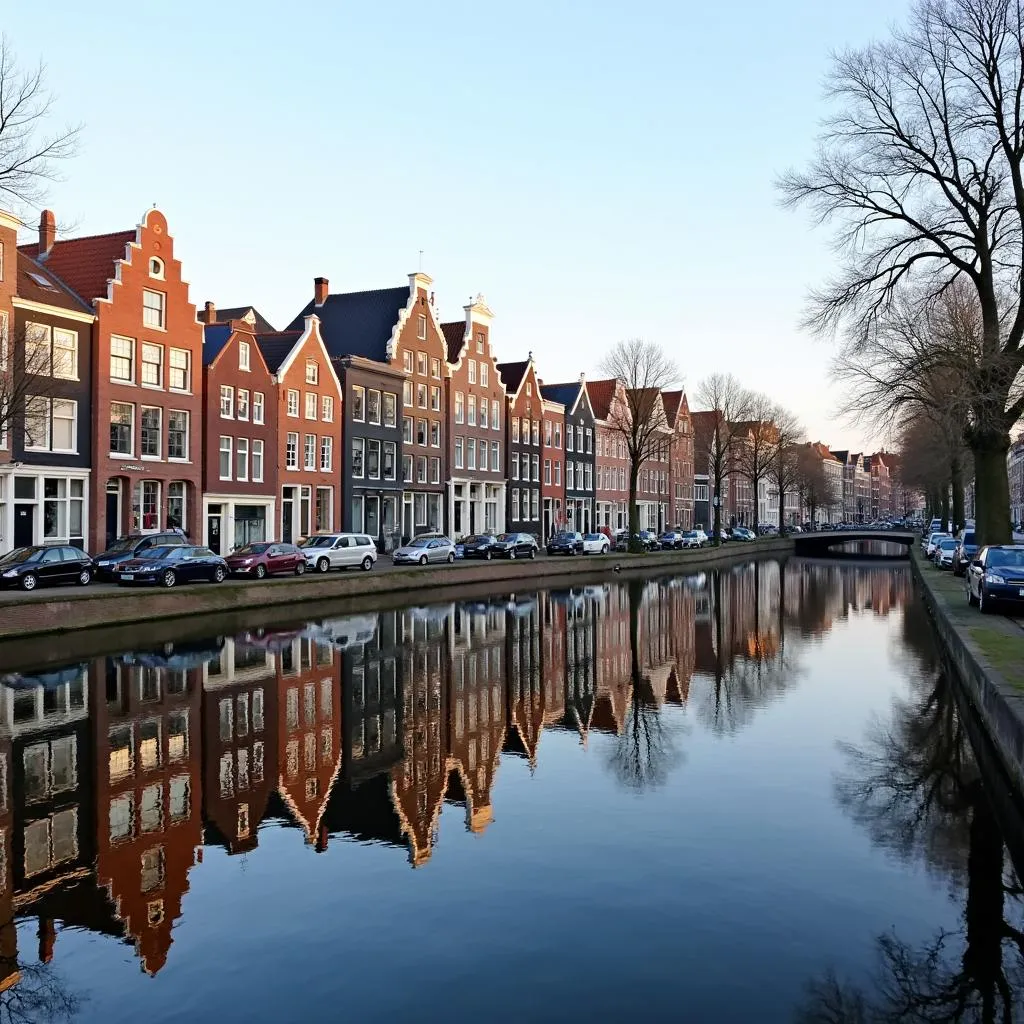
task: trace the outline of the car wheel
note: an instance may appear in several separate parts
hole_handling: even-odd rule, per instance
[[[515,548],[513,548],[509,550],[509,559],[513,561],[516,557],[516,553]]]
[[[306,568],[306,564],[304,560],[297,563],[294,571],[296,576],[300,576],[304,574]]]
[[[38,579],[36,575],[32,573],[28,573],[21,577],[20,584],[23,591],[34,591],[38,584]]]
[[[488,560],[492,560],[492,554],[490,550],[487,550],[485,554],[485,559]]]
[[[419,559],[419,566],[426,566],[428,562],[428,559],[426,555],[421,555]]]
[[[364,571],[370,571],[373,567],[373,559],[367,554],[362,561],[361,566]]]
[[[990,597],[987,601],[983,584],[979,588],[978,607],[982,614],[991,614],[994,610],[994,605]]]
[[[967,599],[969,606],[975,606],[977,602],[975,597],[968,584],[966,587],[966,591]]]
[[[330,567],[329,560],[325,557],[321,557],[316,564],[316,570],[322,574],[326,574]]]
[[[78,583],[82,586],[88,586],[92,581],[92,572],[87,569],[81,571],[78,577]]]
[[[601,550],[601,554],[608,554],[609,552],[609,547],[606,543],[605,545],[603,545]]]
[[[226,579],[227,573],[223,566],[217,566],[214,572],[213,578],[215,583],[222,583]]]
[[[265,578],[267,574],[266,567],[262,564],[258,564],[255,571],[255,575],[257,579],[261,580]]]
[[[455,561],[455,556],[454,552],[449,552],[446,560],[448,564],[453,564]]]
[[[535,558],[537,553],[537,549],[535,548],[531,548],[529,553],[529,557],[530,559],[534,559]]]
[[[546,548],[546,553],[548,557],[552,557],[553,556],[553,552],[551,548]]]
[[[161,582],[162,586],[169,589],[174,587],[176,585],[177,581],[176,573],[172,570],[166,570],[161,578]]]

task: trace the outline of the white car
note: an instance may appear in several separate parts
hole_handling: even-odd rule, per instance
[[[704,546],[708,540],[706,533],[701,529],[685,531],[682,536],[682,548],[699,548]]]
[[[406,564],[426,565],[430,563],[454,563],[456,556],[455,545],[449,538],[432,534],[427,534],[418,537],[392,552],[392,560],[395,565]]]
[[[611,545],[607,536],[602,533],[588,533],[583,536],[583,554],[607,554],[610,550]]]
[[[926,557],[931,558],[934,553],[936,548],[941,540],[948,539],[950,535],[944,532],[932,532],[929,537],[925,549]]]
[[[375,542],[368,535],[349,533],[333,533],[331,534],[317,534],[307,538],[299,545],[305,556],[308,567],[322,573],[326,573],[333,568],[361,567],[365,571],[372,570],[378,556]]]

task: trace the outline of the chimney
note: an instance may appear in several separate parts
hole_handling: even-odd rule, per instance
[[[325,303],[329,293],[329,283],[327,278],[323,277],[316,277],[314,280],[314,293],[315,305],[319,307]]]
[[[44,258],[50,253],[55,241],[55,216],[51,210],[46,209],[41,212],[39,226],[39,255]]]
[[[217,313],[214,303],[209,300],[205,302],[204,310],[201,317],[203,323],[209,325],[217,322]]]

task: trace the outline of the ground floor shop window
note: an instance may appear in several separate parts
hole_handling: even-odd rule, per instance
[[[237,505],[234,509],[234,547],[240,547],[247,544],[267,540],[267,507],[260,505]]]
[[[354,532],[361,532],[363,529],[363,519],[364,515],[363,508],[364,500],[362,496],[353,496],[351,503],[351,520],[350,529]]]
[[[186,519],[185,490],[185,483],[180,481],[169,483],[167,493],[167,524],[168,528],[178,527],[184,530]]]
[[[316,530],[320,532],[329,532],[333,527],[332,517],[333,489],[329,487],[318,487],[316,491],[315,510],[315,518]]]

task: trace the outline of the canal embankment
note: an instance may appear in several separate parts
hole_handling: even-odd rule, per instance
[[[747,544],[727,544],[718,548],[570,558],[480,562],[366,573],[355,571],[268,580],[182,586],[172,590],[136,588],[98,591],[64,588],[38,592],[23,600],[9,600],[0,605],[0,669],[10,660],[9,643],[34,638],[60,636],[83,631],[129,627],[138,639],[144,624],[146,641],[159,637],[158,623],[179,622],[186,619],[209,634],[217,622],[251,620],[255,611],[264,619],[282,621],[313,605],[328,604],[356,611],[393,599],[434,601],[453,600],[500,585],[511,589],[591,582],[619,575],[682,573],[764,557],[778,557],[792,552],[792,542],[784,537]]]
[[[1015,620],[999,615],[983,615],[966,601],[963,580],[936,568],[915,550],[912,555],[912,565],[923,599],[934,622],[941,647],[954,669],[1017,793],[1024,795],[1024,630]]]

